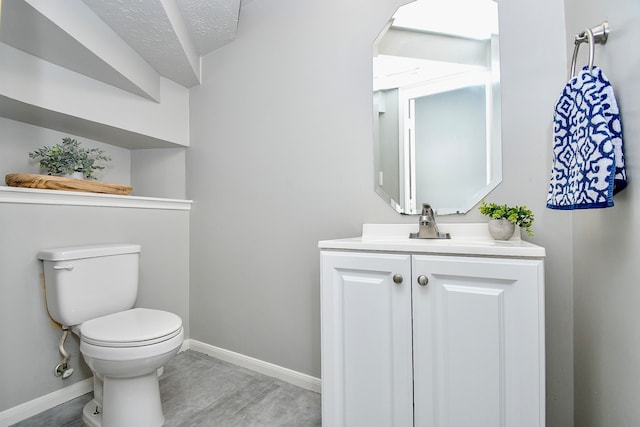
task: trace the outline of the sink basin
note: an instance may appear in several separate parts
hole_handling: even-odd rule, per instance
[[[343,239],[319,241],[319,248],[323,249],[398,252],[488,256],[497,256],[523,258],[541,258],[545,256],[545,249],[529,242],[522,240],[518,228],[510,240],[502,241],[495,240],[490,236],[486,223],[442,223],[437,225],[441,233],[450,233],[451,239],[421,239],[409,238],[410,234],[418,231],[418,224],[363,224],[362,236]]]

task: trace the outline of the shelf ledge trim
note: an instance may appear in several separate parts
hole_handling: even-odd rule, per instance
[[[114,195],[108,194],[50,190],[30,189],[4,186],[0,186],[0,203],[32,204],[49,205],[91,206],[108,207],[131,208],[171,210],[190,210],[193,200],[171,199],[147,197]]]

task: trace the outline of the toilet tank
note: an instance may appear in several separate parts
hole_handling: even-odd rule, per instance
[[[47,308],[52,319],[65,326],[79,325],[87,320],[129,309],[134,306],[137,297],[140,244],[108,244],[99,245],[67,247],[42,250],[37,255],[44,265],[44,277]]]

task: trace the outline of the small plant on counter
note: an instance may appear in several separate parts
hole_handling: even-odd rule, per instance
[[[39,160],[40,168],[49,175],[55,175],[59,176],[70,175],[76,172],[81,173],[85,179],[95,179],[94,172],[106,168],[99,162],[107,162],[112,159],[105,155],[104,150],[97,148],[84,148],[80,147],[80,143],[74,139],[67,137],[63,139],[61,144],[57,144],[51,147],[45,146],[29,153],[29,157],[33,159]]]
[[[518,206],[510,207],[505,204],[504,205],[500,205],[493,203],[488,204],[483,200],[478,210],[483,214],[493,219],[506,219],[510,222],[518,226],[525,231],[527,235],[532,236],[531,226],[533,225],[534,219],[534,215],[532,211],[525,206]]]

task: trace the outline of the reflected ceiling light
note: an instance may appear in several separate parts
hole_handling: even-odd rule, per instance
[[[374,91],[379,90],[383,90],[407,86],[472,71],[480,71],[485,68],[475,65],[436,61],[405,57],[392,56],[388,55],[379,55],[373,58],[374,64],[373,69],[374,73],[373,80]]]

